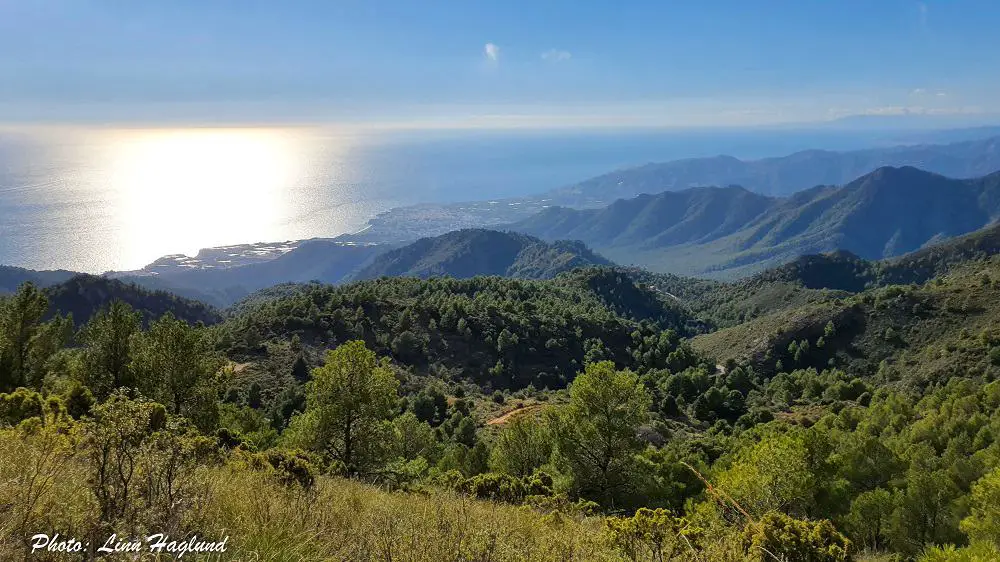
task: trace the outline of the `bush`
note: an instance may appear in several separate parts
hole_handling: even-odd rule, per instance
[[[0,424],[14,426],[27,419],[34,417],[41,417],[43,412],[44,400],[40,393],[24,388],[19,388],[13,392],[0,394]]]
[[[1000,366],[1000,347],[992,347],[989,352],[989,356],[990,362],[994,365]]]
[[[86,415],[90,414],[92,408],[95,403],[94,397],[90,390],[81,384],[75,383],[70,389],[66,396],[65,402],[67,413],[74,419],[79,419]]]
[[[941,547],[935,546],[929,547],[923,556],[919,558],[919,562],[983,562],[1000,560],[1000,547],[992,543],[986,542],[975,542],[970,545],[962,548],[957,548],[953,545],[948,545]]]
[[[687,549],[693,549],[701,542],[703,530],[692,525],[684,518],[674,516],[669,510],[640,508],[632,518],[611,517],[606,520],[606,524],[609,540],[625,553],[630,560],[651,560],[655,561],[672,560],[674,556]]]
[[[121,524],[137,525],[139,521],[153,522],[167,529],[178,523],[183,504],[196,494],[192,477],[196,464],[206,462],[215,447],[215,441],[198,435],[185,421],[169,417],[161,404],[142,399],[133,400],[121,393],[114,393],[102,404],[93,409],[94,416],[85,422],[82,431],[90,475],[89,484],[98,504],[101,522],[112,527]]]
[[[248,455],[245,462],[252,469],[271,473],[277,481],[286,486],[298,485],[307,490],[312,488],[315,482],[317,471],[313,462],[307,454],[299,450],[271,449],[262,453]]]
[[[511,503],[520,503],[527,494],[525,485],[521,479],[502,473],[486,473],[471,477],[461,484],[460,490],[467,494],[478,498]]]
[[[795,519],[779,512],[770,512],[764,516],[759,523],[750,523],[743,532],[744,549],[749,553],[764,552],[787,562],[840,562],[850,560],[849,550],[851,545],[850,541],[836,530],[829,520],[812,521]]]
[[[528,496],[551,496],[553,492],[553,481],[550,475],[540,471],[529,477],[519,478],[503,473],[490,472],[477,475],[467,479],[456,487],[462,492],[478,498],[515,504],[522,503]]]

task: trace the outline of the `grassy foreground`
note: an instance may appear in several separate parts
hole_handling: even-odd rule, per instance
[[[400,560],[423,561],[460,560],[623,560],[620,554],[604,539],[602,518],[568,516],[472,499],[445,491],[418,493],[388,492],[360,482],[321,476],[310,490],[281,484],[270,474],[230,464],[201,467],[177,485],[188,499],[178,508],[179,519],[165,528],[180,535],[193,533],[212,541],[229,536],[227,553],[214,559],[277,561],[342,560]],[[87,484],[89,475],[71,440],[44,430],[27,435],[15,429],[0,430],[0,560],[24,560],[29,554],[28,538],[37,533],[60,533],[60,537],[102,543],[111,532],[140,537],[163,529],[139,526],[131,530],[100,529],[98,504]],[[30,555],[33,560],[72,560],[85,556],[38,551]],[[184,559],[209,559],[188,554]]]
[[[530,509],[474,500],[445,492],[421,493],[387,492],[358,482],[335,478],[320,478],[314,492],[308,494],[269,482],[265,475],[221,469],[207,475],[211,496],[199,514],[206,521],[215,521],[215,530],[232,535],[235,556],[264,560],[371,560],[430,561],[453,560],[513,561],[520,560],[624,560],[603,538],[601,518],[574,519],[556,514],[545,515]]]
[[[323,560],[376,561],[503,561],[732,560],[744,557],[722,543],[695,551],[678,545],[664,546],[663,557],[640,550],[630,552],[612,538],[606,517],[580,515],[576,510],[519,506],[474,499],[445,490],[388,491],[362,482],[320,475],[309,488],[284,483],[272,472],[256,470],[233,458],[216,464],[193,467],[171,482],[171,492],[181,499],[169,506],[150,508],[137,501],[131,522],[103,527],[87,456],[72,427],[47,426],[0,429],[0,560],[88,560],[88,553],[31,552],[31,538],[35,533],[59,534],[61,539],[73,538],[86,545],[102,545],[112,533],[125,540],[163,531],[179,539],[193,534],[210,542],[229,536],[225,555],[186,554],[184,560],[318,561]],[[144,549],[142,555],[109,554],[102,559],[156,559]],[[131,484],[140,491],[152,481],[139,471]],[[176,559],[162,554],[159,559]]]

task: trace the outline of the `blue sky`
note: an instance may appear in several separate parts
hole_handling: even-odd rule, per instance
[[[639,1],[601,2],[552,0],[512,1],[325,0],[321,1],[191,0],[136,1],[132,0],[0,0],[0,121],[224,121],[367,122],[436,125],[740,125],[816,121],[857,114],[923,113],[969,120],[1000,113],[1000,3],[993,0],[879,0]]]

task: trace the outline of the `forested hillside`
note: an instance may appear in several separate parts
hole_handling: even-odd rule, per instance
[[[139,311],[145,324],[168,314],[189,323],[215,324],[221,320],[221,314],[213,308],[198,301],[185,298],[166,291],[152,291],[137,285],[107,278],[82,274],[78,274],[64,282],[49,287],[44,290],[49,303],[49,313],[72,317],[73,321],[79,325],[87,322],[97,313],[114,302],[122,302]]]
[[[521,234],[482,229],[465,229],[434,237],[424,238],[406,246],[379,255],[368,265],[354,275],[354,279],[372,279],[382,276],[409,276],[425,278],[435,276],[446,276],[465,278],[481,275],[492,275],[532,279],[546,279],[578,267],[611,264],[607,260],[595,254],[582,244],[568,241],[544,242],[539,239]]]
[[[592,284],[595,272],[564,276],[550,283],[486,277],[464,280],[437,278],[425,281],[407,278],[389,278],[340,286],[306,285],[286,295],[246,306],[221,328],[226,341],[252,355],[265,342],[296,337],[303,343],[327,348],[351,340],[363,340],[372,349],[413,367],[419,372],[473,381],[488,388],[564,387],[586,362],[609,359],[619,365],[646,368],[688,364],[694,360],[679,347],[680,339],[698,328],[686,312],[634,285],[627,275],[608,271]]]
[[[866,260],[845,251],[806,255],[738,281],[723,282],[654,273],[638,268],[625,268],[637,283],[669,296],[696,317],[714,327],[730,327],[773,312],[856,293],[872,288],[904,284],[921,284],[946,274],[969,263],[986,259],[1000,251],[1000,227],[990,226],[981,230],[894,258],[876,261]]]
[[[0,527],[0,551],[4,558],[24,558],[29,530],[45,524],[73,536],[154,528],[206,537],[225,528],[235,559],[382,559],[392,552],[413,560],[786,560],[790,561],[993,560],[1000,556],[1000,307],[1000,264],[987,231],[894,260],[871,262],[845,252],[806,257],[737,283],[721,283],[612,267],[576,269],[545,281],[504,278],[382,278],[333,286],[316,283],[280,286],[252,295],[212,327],[195,304],[87,276],[44,292],[28,284],[0,302],[0,509],[13,523]],[[911,285],[892,284],[906,270],[915,276]],[[52,311],[73,311],[74,325]],[[32,496],[21,493],[32,482],[42,482]]]

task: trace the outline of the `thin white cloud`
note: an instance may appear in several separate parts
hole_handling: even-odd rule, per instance
[[[573,56],[569,51],[555,49],[551,49],[541,54],[541,58],[546,61],[556,63],[568,60]]]
[[[910,96],[918,98],[924,98],[935,97],[940,98],[945,97],[949,94],[942,90],[929,90],[925,88],[917,88],[910,91]]]
[[[500,47],[493,43],[489,42],[484,45],[484,53],[487,58],[492,61],[498,61],[500,54]]]
[[[913,115],[934,116],[945,116],[970,115],[987,113],[983,107],[973,106],[941,107],[911,106],[885,106],[883,107],[874,107],[854,112],[852,114],[863,115],[886,116]]]
[[[903,106],[884,106],[878,107],[867,108],[857,114],[865,115],[885,116],[908,115],[914,113],[923,113],[923,108]]]
[[[917,2],[920,23],[923,27],[927,25],[928,15],[928,5],[924,2]]]

